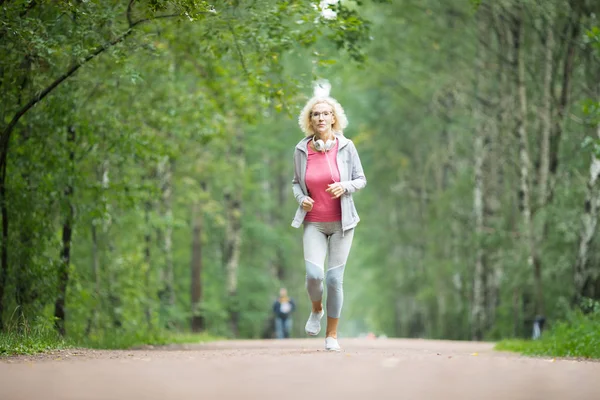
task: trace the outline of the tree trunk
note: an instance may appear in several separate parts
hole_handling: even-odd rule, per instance
[[[521,329],[521,318],[520,314],[521,306],[520,308],[521,302],[521,298],[520,293],[518,288],[513,288],[512,293],[512,304],[513,326],[513,337],[519,337]]]
[[[269,189],[266,194],[278,202],[269,211],[269,223],[271,227],[281,226],[283,216],[280,211],[285,209],[286,194],[289,189],[286,178],[281,170],[271,163],[270,171],[276,171],[275,181],[276,185],[274,190],[269,183],[266,184]],[[275,243],[274,254],[271,263],[271,273],[278,281],[283,282],[286,280],[286,273],[284,251],[280,243]]]
[[[520,184],[519,195],[522,214],[523,218],[524,234],[528,248],[528,265],[532,268],[534,277],[535,307],[535,313],[539,315],[543,315],[544,311],[541,270],[541,261],[538,257],[532,219],[531,205],[530,176],[531,166],[526,122],[527,114],[527,104],[525,79],[524,42],[524,29],[521,14],[515,18],[513,27],[514,31],[513,38],[515,55],[514,60],[516,63],[516,84],[518,96],[518,105],[516,114],[516,126],[519,145],[520,173]]]
[[[226,254],[225,264],[227,279],[227,292],[229,300],[229,319],[231,331],[234,336],[238,336],[239,332],[239,300],[237,296],[238,282],[238,273],[242,241],[242,200],[245,169],[245,158],[243,136],[242,131],[236,127],[230,128],[235,131],[233,142],[230,146],[231,152],[228,156],[238,174],[234,180],[230,188],[226,191],[224,196],[226,211]],[[236,122],[231,117],[230,121],[233,125]]]
[[[551,88],[553,79],[553,67],[552,58],[554,43],[552,20],[547,21],[545,51],[545,69],[543,85],[543,108],[541,112],[542,135],[541,142],[538,196],[537,202],[538,210],[543,210],[551,200],[551,194],[553,185],[549,182],[556,175],[556,168],[551,172],[551,159],[557,155],[551,153],[551,145],[552,135],[551,128],[552,115]],[[548,228],[548,224],[547,213],[543,212],[538,215],[538,220],[542,227],[539,237],[535,238],[532,227],[530,242],[532,248],[530,252],[534,270],[535,306],[536,315],[543,316],[544,312],[544,306],[541,271],[542,271],[541,259],[535,243],[544,244]],[[558,151],[557,146],[554,151]]]
[[[472,324],[472,333],[471,335],[473,340],[481,340],[483,337],[483,328],[485,325],[485,280],[486,274],[484,250],[482,238],[484,231],[483,192],[484,194],[483,177],[483,172],[482,168],[484,160],[484,148],[481,127],[478,127],[479,131],[475,140],[475,176],[474,199],[475,229],[476,238],[475,261],[475,266],[473,278],[473,299],[471,316]]]
[[[73,182],[74,176],[75,150],[75,130],[72,126],[68,128],[67,143],[69,150],[69,162],[70,172],[69,181],[64,189],[65,201],[67,208],[67,214],[63,223],[61,259],[59,263],[58,278],[58,292],[56,301],[54,314],[55,320],[55,328],[63,337],[66,333],[66,329],[65,325],[66,319],[65,311],[66,301],[66,293],[68,284],[71,248],[71,243],[74,219],[74,215],[73,194],[74,190]]]
[[[580,25],[579,16],[576,14],[571,17],[571,28],[565,40],[567,44],[566,56],[565,56],[562,74],[561,92],[557,110],[558,116],[555,121],[550,141],[550,156],[549,169],[551,178],[550,183],[549,192],[547,197],[552,198],[555,181],[555,177],[558,169],[558,163],[560,142],[562,137],[562,126],[570,100],[571,82],[574,66],[575,52],[579,42],[576,38],[579,36]]]
[[[25,316],[25,309],[32,298],[30,291],[30,279],[29,275],[32,249],[32,232],[31,227],[26,224],[22,223],[19,226],[19,247],[16,252],[18,255],[19,261],[14,271],[15,279],[15,298],[17,306],[19,310],[19,314],[23,317]],[[21,172],[22,178],[26,185],[27,197],[36,190],[31,185],[30,176],[28,172]],[[26,124],[22,136],[21,145],[25,146],[29,138],[30,126]]]
[[[204,319],[200,309],[202,301],[202,219],[202,210],[199,203],[197,202],[193,204],[192,211],[192,248],[191,271],[191,305],[192,309],[191,330],[196,333],[204,330]]]
[[[261,201],[269,203],[274,200],[278,199],[279,186],[274,187],[271,185],[272,177],[269,173],[273,171],[279,171],[274,167],[275,161],[267,154],[265,156],[264,163],[266,167],[263,172],[262,180]],[[270,227],[277,226],[277,222],[279,218],[278,212],[279,208],[275,202],[273,206],[267,207],[261,215],[261,219]],[[280,277],[281,273],[281,266],[279,262],[278,252],[278,248],[274,247],[274,253],[269,261],[269,271],[273,278],[281,281]]]
[[[116,284],[115,283],[120,278],[111,270],[110,265],[107,269],[107,293],[108,307],[113,329],[118,329],[123,326],[121,309],[122,307],[122,301],[119,292],[115,289]],[[112,260],[115,256],[115,249],[114,245],[109,238],[108,247],[108,259]]]
[[[229,313],[231,330],[234,336],[238,336],[239,332],[239,307],[237,295],[238,281],[238,273],[242,239],[241,236],[241,216],[242,212],[241,205],[241,199],[237,198],[240,195],[237,193],[233,196],[225,194],[225,202],[227,206],[228,217],[227,218],[227,241],[228,255],[226,264],[227,284],[227,292],[229,299]]]
[[[164,285],[161,296],[163,305],[167,311],[167,327],[172,328],[174,323],[171,316],[172,310],[175,304],[173,259],[172,248],[173,217],[172,206],[172,172],[173,162],[167,155],[159,164],[159,175],[161,180],[163,221],[164,225],[163,234],[163,251],[165,259],[165,264],[162,270],[162,281]]]
[[[92,275],[94,279],[95,285],[95,291],[96,301],[99,302],[100,298],[100,293],[99,266],[99,256],[98,247],[97,228],[93,220],[91,225],[92,243]],[[88,319],[87,325],[85,331],[86,336],[90,335],[93,327],[97,326],[98,308],[98,304],[94,304],[90,317]]]
[[[505,81],[503,68],[497,68],[496,93],[499,105],[496,109],[489,109],[486,114],[495,115],[495,118],[485,118],[489,125],[488,141],[485,156],[488,161],[485,168],[484,180],[486,188],[484,206],[484,225],[493,229],[492,233],[485,233],[497,237],[495,230],[503,224],[504,218],[502,207],[502,201],[505,161],[504,157],[505,147],[502,133],[505,126],[503,98],[505,94],[503,88]],[[485,331],[489,330],[496,324],[496,310],[499,305],[500,293],[500,281],[503,269],[503,260],[502,251],[491,245],[486,251],[487,255],[486,262],[485,288],[486,310]],[[500,47],[498,51],[502,51],[506,48]]]
[[[27,305],[31,303],[35,297],[30,288],[30,277],[28,273],[30,270],[31,254],[30,250],[32,247],[32,238],[30,228],[21,225],[19,236],[19,263],[15,269],[15,297],[16,303],[19,309],[19,314],[24,317]]]
[[[475,95],[473,113],[476,129],[474,144],[474,172],[475,176],[474,189],[474,205],[476,245],[475,254],[475,267],[473,277],[473,296],[471,312],[471,336],[473,340],[482,340],[484,333],[486,304],[485,299],[485,278],[487,274],[485,263],[485,251],[483,246],[484,224],[484,165],[486,157],[486,127],[481,103],[478,99],[483,96],[482,84],[484,80],[483,76],[485,67],[484,62],[483,45],[479,42],[475,62],[476,66]],[[481,34],[484,24],[481,13],[478,17],[478,30]]]
[[[150,214],[152,210],[152,203],[150,200],[146,200],[144,207],[145,225],[146,231],[144,235],[144,258],[146,266],[145,277],[144,275],[146,291],[147,291],[146,302],[144,309],[145,316],[147,325],[149,330],[152,330],[152,309],[151,305],[154,297],[150,295],[151,291],[151,277],[152,269],[151,246],[152,237],[151,236],[152,228],[150,222]]]
[[[6,189],[5,185],[6,177],[6,161],[0,163],[0,210],[2,217],[2,240],[0,244],[0,331],[4,331],[4,322],[3,318],[4,306],[4,295],[8,273],[8,251],[9,229],[8,210],[6,198]],[[5,147],[7,152],[8,143]]]
[[[100,257],[98,241],[98,232],[97,225],[99,225],[104,229],[104,218],[100,218],[92,221],[91,227],[92,241],[92,275],[95,287],[94,290],[96,301],[86,327],[86,336],[90,334],[93,327],[98,325],[99,310],[102,304],[100,268]],[[106,195],[106,191],[109,187],[109,161],[105,159],[97,170],[97,180],[99,181],[102,188],[101,201],[103,206],[107,203]]]
[[[548,186],[550,169],[550,142],[552,125],[551,88],[553,71],[552,54],[554,44],[553,33],[553,24],[548,20],[546,29],[545,70],[543,88],[543,107],[541,111],[542,133],[542,139],[540,153],[539,193],[538,198],[538,207],[543,208],[547,203],[549,196],[549,190]]]
[[[578,302],[584,297],[595,298],[600,298],[600,294],[595,291],[595,286],[592,281],[600,279],[600,270],[597,265],[590,264],[590,246],[596,234],[596,230],[598,221],[598,208],[600,205],[600,189],[598,184],[600,173],[600,160],[593,152],[590,168],[590,174],[587,184],[583,215],[579,241],[579,247],[574,269],[575,300]],[[600,140],[600,125],[599,123],[597,134]]]

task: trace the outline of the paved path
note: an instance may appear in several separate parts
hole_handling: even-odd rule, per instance
[[[345,350],[339,354],[323,351],[323,339],[294,340],[228,341],[153,349],[118,351],[70,350],[36,357],[20,357],[0,360],[0,400],[41,399],[93,399],[198,400],[221,399],[349,400],[414,399],[489,399],[600,400],[600,363],[595,362],[545,358],[527,358],[510,353],[494,352],[490,343],[387,339],[349,339],[339,341]]]

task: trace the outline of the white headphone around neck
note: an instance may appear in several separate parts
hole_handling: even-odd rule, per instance
[[[336,139],[324,141],[320,139],[316,139],[316,135],[312,137],[313,145],[317,151],[322,152],[325,157],[330,171],[330,175],[333,182],[337,182],[334,177],[332,168],[327,153],[330,150],[334,147],[336,143]]]
[[[316,136],[313,136],[313,145],[317,151],[322,152],[326,152],[330,150],[334,147],[336,141],[335,139],[331,140],[327,140],[327,142],[324,142],[324,141],[320,139],[316,139]]]

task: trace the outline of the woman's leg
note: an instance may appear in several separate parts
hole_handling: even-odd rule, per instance
[[[327,236],[323,232],[319,224],[307,222],[304,226],[304,231],[303,240],[306,271],[306,287],[312,303],[312,311],[310,314],[305,326],[305,331],[308,335],[317,336],[321,329],[321,325],[320,321],[324,314],[322,303],[324,272],[324,265],[327,249]]]
[[[328,268],[326,276],[327,294],[327,322],[326,337],[330,337],[337,338],[337,328],[343,303],[343,278],[346,264],[353,241],[354,229],[342,233],[340,223],[340,229],[335,231],[330,237],[329,242],[329,246]]]
[[[312,309],[313,312],[320,312],[322,309],[323,285],[324,275],[324,266],[327,249],[327,236],[319,230],[317,224],[307,222],[304,226],[303,241],[304,255],[306,271],[306,288],[313,306]]]

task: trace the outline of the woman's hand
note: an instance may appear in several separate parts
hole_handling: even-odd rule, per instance
[[[335,183],[327,185],[330,186],[326,190],[326,192],[331,194],[333,199],[339,198],[345,191],[344,187],[338,182]]]
[[[307,211],[308,212],[312,210],[314,204],[314,200],[310,197],[307,197],[303,200],[302,205],[303,210]]]

